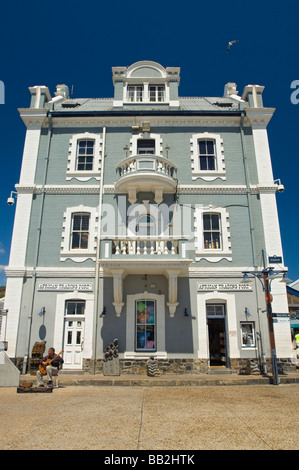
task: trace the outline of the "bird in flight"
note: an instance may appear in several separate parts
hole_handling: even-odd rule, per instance
[[[237,40],[232,40],[234,41],[230,41],[228,44],[227,50],[228,52],[233,43],[240,42]]]

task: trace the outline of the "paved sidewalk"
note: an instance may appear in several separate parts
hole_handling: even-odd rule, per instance
[[[177,454],[190,454],[196,450],[299,450],[298,430],[296,424],[296,414],[299,398],[299,388],[297,384],[285,385],[216,386],[190,387],[170,387],[86,386],[87,385],[65,385],[48,393],[33,393],[19,394],[14,387],[0,388],[0,413],[1,419],[0,450],[102,450],[97,459],[98,464],[104,463],[103,458],[122,455],[114,451],[127,451],[126,455],[136,455],[133,451],[173,451]]]
[[[59,376],[59,386],[66,386],[76,385],[87,386],[135,386],[148,387],[157,386],[161,387],[198,386],[244,385],[267,385],[272,383],[272,376],[267,377],[259,375],[218,374],[164,374],[157,377],[149,377],[146,375],[135,375],[131,374],[116,376],[105,376],[101,374],[92,375],[90,374],[77,374],[60,372]],[[280,384],[299,384],[299,370],[295,373],[284,375],[279,375]],[[31,375],[20,375],[20,383],[28,381],[33,382],[33,386],[36,386],[36,377]],[[47,379],[44,379],[45,385]]]

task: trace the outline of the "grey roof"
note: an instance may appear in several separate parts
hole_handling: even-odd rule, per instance
[[[110,112],[122,110],[125,111],[171,111],[167,103],[151,104],[126,104],[121,108],[113,108],[113,98],[73,98],[71,99],[67,99],[54,104],[53,111],[58,112],[90,112]],[[217,97],[179,97],[180,106],[175,110],[188,111],[224,111],[222,112],[237,111],[240,109],[238,101],[229,98]],[[52,106],[49,102],[48,106],[49,110]]]

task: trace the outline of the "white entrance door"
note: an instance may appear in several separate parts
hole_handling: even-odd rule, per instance
[[[72,318],[66,318],[65,321],[64,348],[64,362],[63,369],[82,369],[82,352],[83,348],[84,328],[84,318]]]

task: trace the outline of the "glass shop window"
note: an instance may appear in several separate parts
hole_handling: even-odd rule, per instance
[[[156,351],[156,305],[155,301],[143,300],[137,300],[136,303],[136,351]]]

